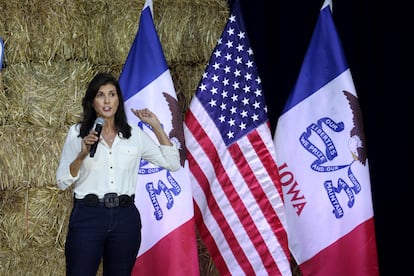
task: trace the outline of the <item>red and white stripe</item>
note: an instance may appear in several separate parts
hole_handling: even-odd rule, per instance
[[[201,237],[204,241],[221,275],[290,275],[289,258],[286,234],[284,227],[284,217],[282,197],[277,184],[279,180],[274,154],[274,146],[268,124],[263,124],[250,133],[233,144],[227,147],[221,139],[221,135],[199,101],[194,97],[186,115],[184,127],[190,171],[193,177],[192,182],[193,196],[196,203],[195,218]]]

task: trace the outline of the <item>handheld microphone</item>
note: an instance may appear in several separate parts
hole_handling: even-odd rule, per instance
[[[95,130],[97,133],[98,138],[100,137],[101,133],[104,123],[105,122],[103,118],[99,117],[95,120]],[[99,141],[98,139],[98,141],[91,145],[90,152],[90,156],[91,158],[94,157]]]

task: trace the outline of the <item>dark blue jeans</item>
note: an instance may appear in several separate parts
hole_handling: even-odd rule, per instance
[[[91,207],[75,202],[69,220],[68,230],[65,247],[66,265],[66,275],[71,276],[96,276],[102,258],[103,261],[103,275],[108,276],[130,276],[137,256],[141,241],[141,221],[139,212],[133,203],[128,207],[123,207],[107,208],[101,203],[96,207]]]

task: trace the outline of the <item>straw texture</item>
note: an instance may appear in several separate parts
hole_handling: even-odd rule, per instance
[[[64,246],[67,223],[72,202],[71,190],[59,191],[55,182],[55,175],[62,146],[68,127],[79,119],[82,99],[88,82],[97,72],[106,71],[119,75],[137,31],[140,13],[145,1],[117,0],[42,0],[18,1],[0,0],[0,36],[4,41],[5,55],[0,76],[0,275],[65,275]],[[153,0],[154,20],[174,82],[183,116],[186,111],[217,40],[220,36],[228,16],[227,0]],[[199,240],[200,275],[218,275],[209,255]]]

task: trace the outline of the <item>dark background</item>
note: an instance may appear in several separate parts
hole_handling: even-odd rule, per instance
[[[409,275],[412,268],[408,257],[413,256],[411,247],[414,233],[407,231],[411,223],[412,181],[409,173],[412,151],[408,143],[411,111],[410,102],[413,91],[410,78],[413,71],[411,40],[414,32],[411,28],[413,16],[407,7],[400,4],[393,5],[389,2],[368,0],[333,0],[333,16],[351,72],[362,109],[370,170],[380,275]],[[296,80],[320,10],[324,0],[290,0],[286,1],[240,0],[242,12],[265,92],[271,126],[273,132],[277,119]]]

